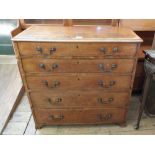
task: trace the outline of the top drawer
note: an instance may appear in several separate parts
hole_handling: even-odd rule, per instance
[[[133,43],[52,43],[46,42],[48,43],[32,42],[18,42],[19,51],[21,56],[37,56],[35,55],[41,56],[60,57],[86,57],[90,56],[101,57],[105,57],[103,56],[110,57],[114,57],[112,56],[121,57],[132,57],[136,55],[137,48],[137,44]]]

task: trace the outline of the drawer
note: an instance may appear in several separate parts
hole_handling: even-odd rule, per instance
[[[28,88],[32,90],[37,90],[41,91],[52,90],[87,90],[91,89],[91,90],[95,89],[102,90],[129,90],[131,86],[131,76],[116,75],[94,74],[84,74],[80,73],[82,74],[72,74],[64,75],[66,74],[52,75],[32,76],[27,76],[27,80]]]
[[[137,48],[137,47],[136,43],[62,43],[58,42],[56,43],[52,43],[46,42],[48,43],[32,42],[18,42],[18,46],[19,50],[21,56],[33,56],[37,55],[44,56],[57,57],[61,57],[70,56],[68,57],[77,56],[79,57],[84,56],[127,56],[125,57],[131,56],[135,56]]]
[[[89,59],[91,60],[86,59],[80,60],[82,59],[76,59],[78,60],[72,59],[63,59],[65,60],[57,59],[45,59],[41,58],[37,59],[25,58],[26,59],[22,59],[23,67],[25,72],[28,73],[71,73],[100,73],[104,72],[113,73],[132,73],[135,60],[136,59],[103,59],[95,60]]]
[[[31,92],[30,95],[31,100],[34,107],[39,108],[62,108],[67,107],[65,108],[72,107],[90,107],[125,107],[127,106],[129,101],[130,93],[126,92],[120,92],[122,93],[116,92],[117,93],[98,91],[72,91],[62,92],[58,91],[60,92],[52,92],[47,93],[41,92]]]
[[[125,109],[113,108],[114,109],[107,108],[95,109],[91,108],[93,109],[34,109],[36,119],[39,124],[51,125],[55,125],[72,124],[98,124],[115,123],[121,123],[124,121],[125,117]]]

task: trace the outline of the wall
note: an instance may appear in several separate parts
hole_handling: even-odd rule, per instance
[[[17,27],[18,20],[16,19],[0,19],[0,55],[13,55],[14,53],[12,45],[10,33],[13,29]]]

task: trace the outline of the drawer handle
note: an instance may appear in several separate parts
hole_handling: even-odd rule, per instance
[[[56,49],[57,48],[54,47],[50,48],[50,54],[54,54],[52,53],[56,52]]]
[[[106,54],[107,49],[105,47],[101,47],[100,50],[103,54]]]
[[[60,84],[60,82],[58,81],[54,81],[52,84],[52,88],[55,88],[59,86]]]
[[[64,119],[64,117],[61,113],[60,115],[50,115],[49,118],[53,120],[60,120]]]
[[[36,51],[40,54],[42,54],[43,51],[41,47],[37,46],[36,49]]]
[[[111,66],[111,70],[115,69],[119,66],[116,64],[112,64]]]
[[[114,47],[113,49],[113,53],[118,53],[119,52],[119,48],[118,47]]]
[[[109,88],[115,85],[116,83],[117,82],[113,80],[109,82],[109,85],[104,84],[104,81],[101,80],[98,82],[99,86],[100,86],[104,88]]]
[[[104,64],[99,64],[99,69],[103,71],[105,70]]]
[[[106,121],[111,119],[112,118],[112,114],[110,113],[106,113],[108,114],[103,114],[105,115],[101,114],[97,115],[97,117],[98,117],[100,121]]]
[[[46,81],[43,81],[43,84],[48,88],[55,88],[59,86],[60,84],[60,82],[58,81],[54,81],[50,87],[48,81],[44,80]]]
[[[102,71],[107,72],[111,72],[115,69],[117,68],[117,64],[112,64],[110,69],[105,69],[104,64],[99,64],[99,69]]]
[[[56,98],[55,101],[52,101],[49,97],[47,100],[48,104],[53,105],[55,105],[56,103],[56,105],[62,102],[62,98]]]
[[[39,66],[40,68],[45,70],[45,65],[41,63],[40,65],[39,63]]]
[[[58,68],[59,65],[57,63],[53,63],[55,64],[52,64],[52,68],[53,70],[57,68]]]
[[[99,98],[97,99],[98,103],[103,104],[111,104],[109,103],[113,102],[114,99],[113,98],[109,98],[109,99],[104,101],[104,99],[103,98]]]

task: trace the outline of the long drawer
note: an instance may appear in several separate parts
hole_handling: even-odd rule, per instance
[[[72,56],[80,56],[78,57],[87,56],[127,56],[125,57],[131,56],[135,56],[137,48],[137,45],[134,43],[59,43],[61,42],[54,43],[44,42],[46,43],[40,42],[18,42],[18,46],[20,55],[23,56],[34,56],[36,55],[56,57],[59,56],[59,57]]]
[[[108,108],[100,109],[96,109],[92,108],[94,109],[75,109],[77,110],[69,109],[34,109],[35,114],[37,122],[37,123],[41,124],[50,125],[54,125],[71,124],[97,124],[116,123],[121,123],[124,121],[125,115],[126,110],[125,109],[113,108],[114,109]]]
[[[71,73],[76,73],[74,72],[81,73],[100,73],[104,72],[109,73],[132,73],[135,60],[133,59],[106,59],[92,60],[82,59],[84,60],[78,59],[44,59],[42,58],[38,59],[24,58],[26,59],[22,59],[23,67],[25,72],[28,73]]]
[[[73,90],[94,90],[92,89],[101,90],[130,90],[131,86],[131,84],[132,76],[115,75],[95,74],[69,74],[67,75],[61,74],[57,75],[52,75],[32,76],[28,76],[26,77],[28,88],[32,90],[38,90],[42,91],[51,90],[68,90],[66,91]]]
[[[30,97],[34,108],[61,108],[80,107],[126,107],[128,104],[130,93],[126,92],[120,92],[111,93],[113,92],[94,91],[74,91],[70,92],[70,91],[65,92],[61,91],[63,92],[58,91],[60,92],[50,92],[46,93],[42,92],[30,92]]]

